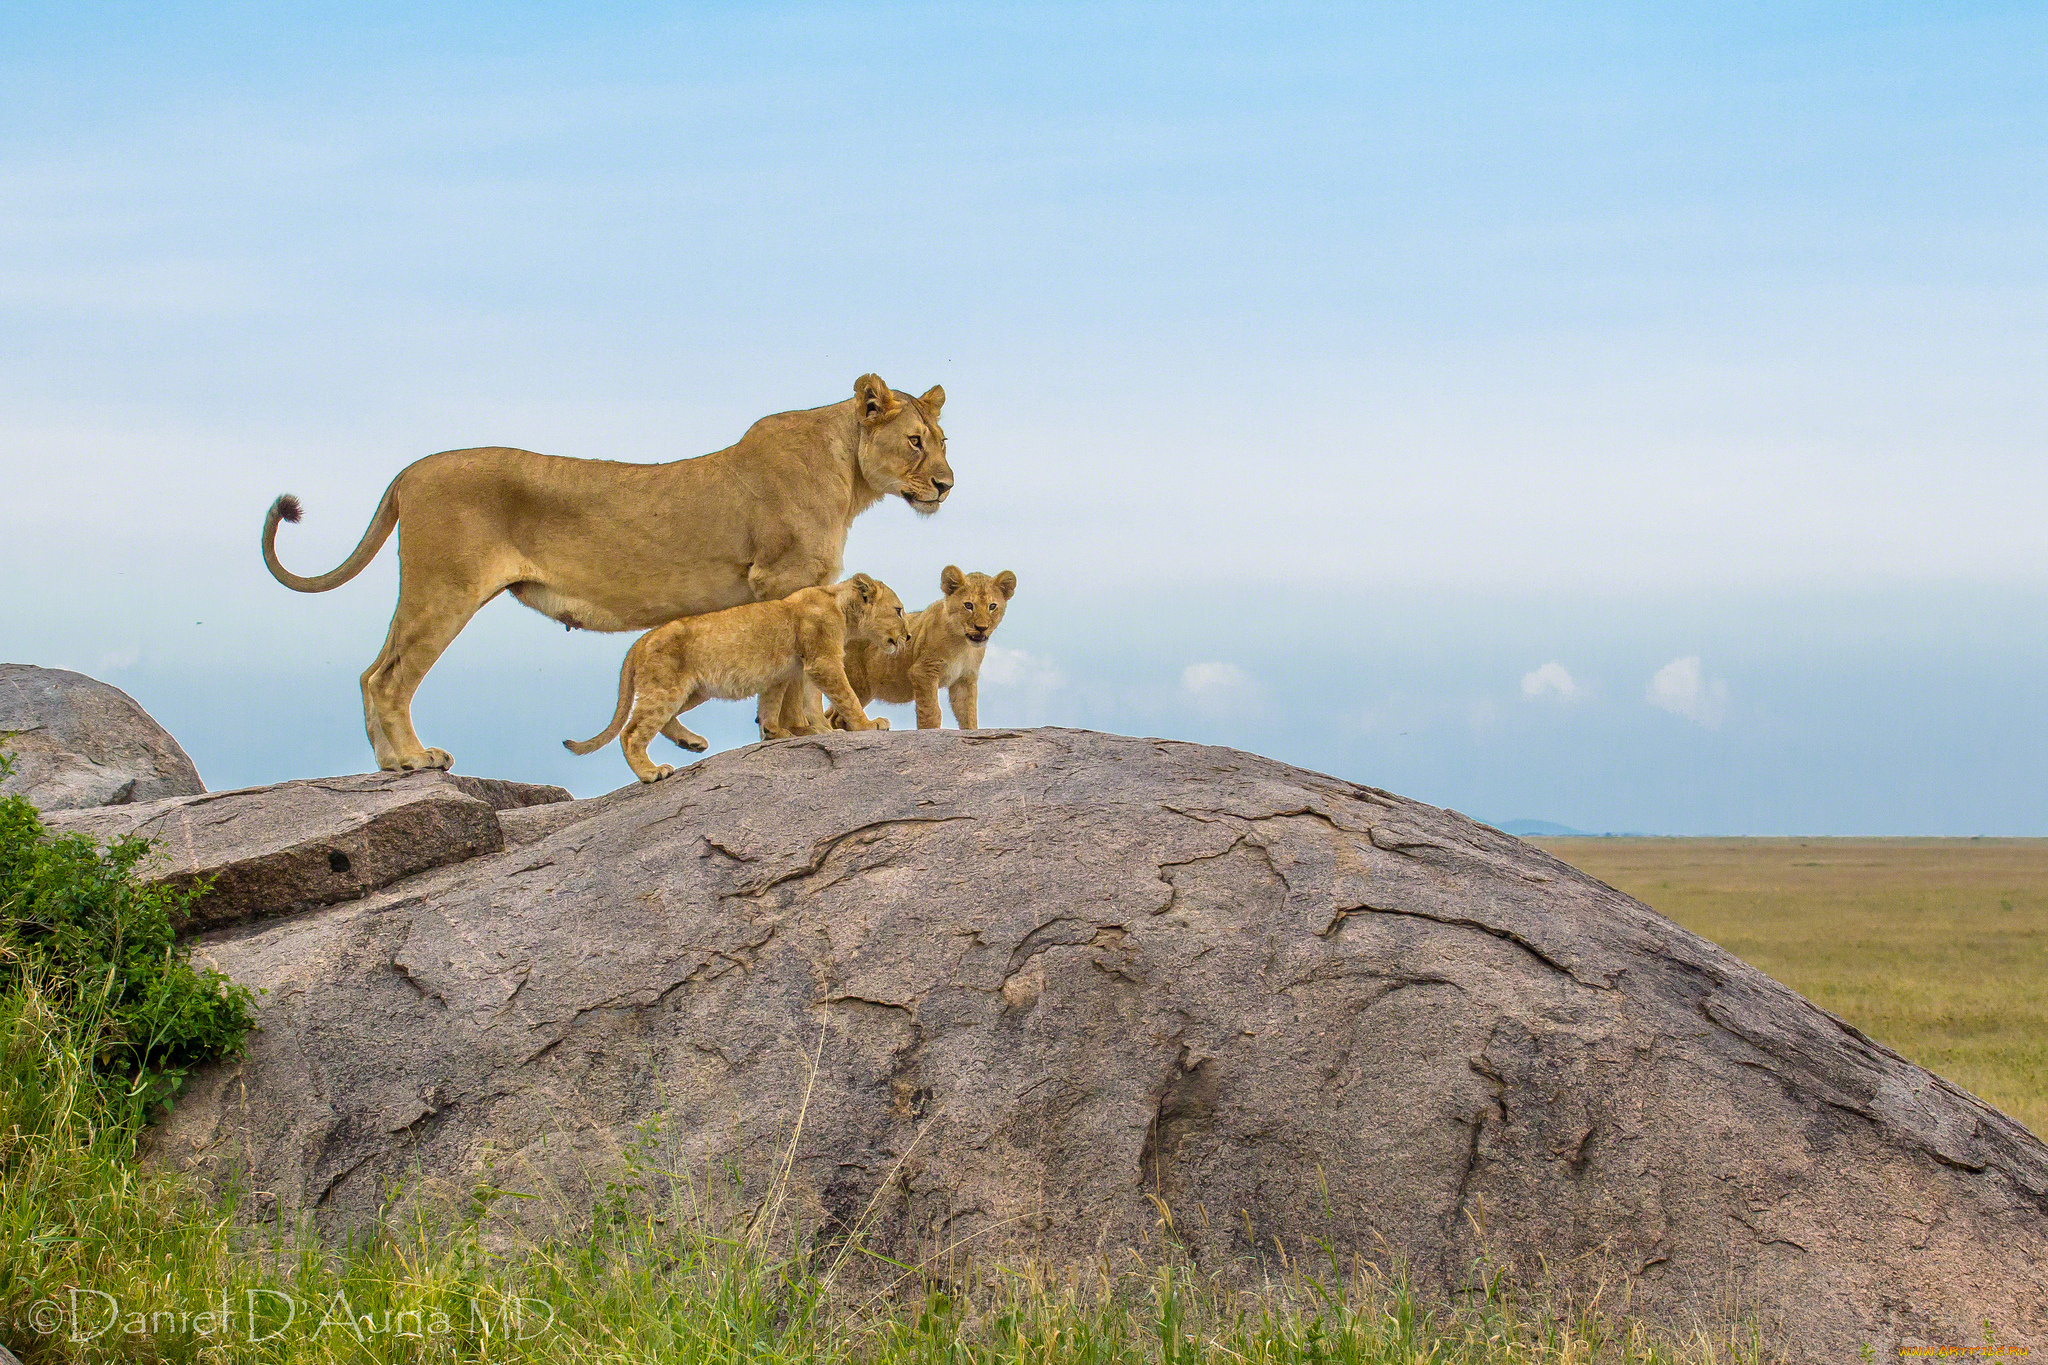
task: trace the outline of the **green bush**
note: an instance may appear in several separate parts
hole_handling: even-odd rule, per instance
[[[0,1001],[34,991],[69,1023],[94,1068],[94,1087],[106,1102],[130,1105],[139,1119],[153,1102],[168,1099],[187,1072],[208,1061],[238,1053],[254,1019],[253,997],[215,971],[194,969],[172,928],[203,889],[144,885],[135,874],[136,865],[152,850],[151,841],[129,836],[102,847],[83,835],[50,833],[25,797],[0,796]],[[0,777],[12,767],[0,754]]]

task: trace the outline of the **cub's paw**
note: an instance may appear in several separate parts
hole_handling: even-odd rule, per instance
[[[676,771],[672,765],[665,764],[656,766],[651,775],[641,777],[643,783],[653,784],[669,777]]]
[[[689,751],[701,753],[709,749],[708,740],[692,731],[678,725],[663,729],[663,735],[679,746]]]
[[[873,728],[879,730],[887,731],[892,727],[889,718],[885,717],[879,717],[873,719]]]

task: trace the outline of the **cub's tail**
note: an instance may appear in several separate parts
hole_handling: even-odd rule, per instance
[[[312,577],[303,577],[287,571],[278,559],[275,548],[276,531],[281,521],[298,522],[302,513],[301,505],[295,495],[285,494],[276,499],[266,515],[262,536],[262,550],[267,568],[279,582],[296,591],[308,593],[324,592],[341,585],[356,576],[377,554],[397,523],[394,482],[387,488],[371,521],[355,549],[341,565],[328,573]]]
[[[643,636],[628,651],[622,663],[618,699],[615,712],[607,728],[600,734],[586,741],[563,740],[564,747],[579,755],[587,755],[612,741],[625,726],[633,698],[638,657],[647,636]]]

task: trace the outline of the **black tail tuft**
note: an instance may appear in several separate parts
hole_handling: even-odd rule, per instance
[[[287,494],[280,496],[274,504],[272,510],[275,516],[284,521],[295,523],[300,521],[302,514],[302,505],[295,495]]]

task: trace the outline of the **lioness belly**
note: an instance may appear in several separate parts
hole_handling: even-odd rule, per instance
[[[643,621],[626,618],[617,611],[595,603],[559,592],[543,584],[528,581],[514,584],[508,590],[521,603],[571,628],[610,632],[630,630],[645,626]]]

